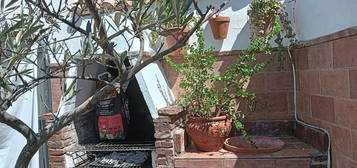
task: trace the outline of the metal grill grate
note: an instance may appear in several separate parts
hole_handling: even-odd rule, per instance
[[[93,154],[93,153],[102,152],[118,152],[141,151],[150,151],[155,150],[155,147],[153,142],[143,142],[139,143],[135,142],[126,142],[125,144],[121,143],[107,143],[101,142],[103,143],[94,144],[90,144],[79,146],[77,146],[68,151],[72,155],[72,159],[74,160],[76,167],[95,168],[105,168],[114,167],[101,164],[99,162]],[[135,164],[123,163],[124,164],[117,165],[113,168],[141,168],[146,167],[148,166],[139,165]]]
[[[134,164],[124,163],[114,166],[108,166],[100,164],[99,161],[96,161],[98,160],[92,162],[88,165],[91,167],[98,168],[142,168],[142,165],[140,164]]]
[[[118,152],[123,151],[151,151],[155,149],[155,147],[153,143],[149,143],[133,144],[115,144],[103,143],[99,143],[97,144],[90,144],[82,146],[78,146],[71,149],[70,152],[74,152],[81,151],[85,152],[104,151],[114,151]]]

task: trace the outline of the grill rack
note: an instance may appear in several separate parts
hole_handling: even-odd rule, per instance
[[[155,149],[155,147],[153,143],[128,143],[122,144],[116,143],[118,144],[104,143],[99,143],[97,144],[90,144],[81,146],[77,146],[71,149],[70,152],[84,151],[89,152],[102,151],[113,151],[111,152],[118,151],[116,152],[125,151],[151,151]]]
[[[100,162],[96,160],[96,161],[91,162],[89,165],[90,167],[101,168],[142,168],[142,165],[140,164],[135,164],[123,163],[117,166],[109,166],[108,164],[108,166],[100,164],[101,163],[97,163]]]
[[[90,144],[77,146],[69,150],[68,153],[71,155],[76,167],[87,168],[108,168],[113,166],[102,165],[96,160],[94,154],[92,153],[105,152],[118,152],[141,151],[151,151],[155,150],[155,147],[154,142],[137,142],[115,143],[110,143],[103,142],[95,144]],[[132,164],[125,163],[115,168],[142,168],[147,166],[142,165]]]

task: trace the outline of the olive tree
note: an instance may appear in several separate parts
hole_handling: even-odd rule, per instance
[[[79,116],[83,115],[95,108],[97,103],[104,97],[115,91],[120,91],[122,86],[133,78],[135,74],[148,65],[160,59],[185,45],[188,40],[200,26],[221,9],[226,4],[224,3],[219,7],[208,6],[201,10],[195,1],[189,0],[135,0],[131,1],[119,0],[112,6],[103,5],[105,1],[79,0],[74,3],[63,0],[1,0],[0,5],[0,107],[0,122],[6,124],[20,133],[26,138],[27,143],[23,148],[16,163],[16,168],[26,168],[32,157],[48,139]],[[77,107],[58,116],[54,113],[55,120],[44,129],[37,132],[33,130],[20,119],[7,112],[14,102],[27,92],[47,81],[54,78],[65,79],[99,81],[107,84]],[[190,27],[190,31],[180,36],[176,44],[170,47],[164,47],[164,42],[159,42],[157,49],[150,57],[144,57],[145,32],[159,33],[165,31],[170,31],[164,25],[172,22],[181,33],[185,27]],[[107,67],[114,68],[119,75],[111,80],[104,80],[92,76],[80,75],[70,76],[65,73],[70,68],[81,68],[86,69],[85,62],[96,62]],[[37,53],[39,49],[45,49],[52,62],[56,63],[58,68],[49,70],[40,65]],[[139,47],[135,65],[127,66],[123,62],[130,56],[129,52],[133,46],[133,40],[139,41]],[[61,31],[64,25],[71,28],[72,32],[59,39],[52,38]],[[78,50],[74,52],[68,49],[69,41],[75,39],[81,39],[78,44]],[[72,85],[62,87],[63,95],[74,94]],[[42,75],[32,76],[33,69],[29,69],[23,64],[32,64]],[[126,51],[118,52],[116,46],[125,45]],[[84,20],[88,20],[84,27],[78,24],[79,20]],[[116,39],[122,36],[126,42],[120,44]],[[109,29],[115,32],[109,33]]]

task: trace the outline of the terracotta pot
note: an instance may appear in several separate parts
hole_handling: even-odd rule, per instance
[[[250,24],[251,30],[253,35],[257,37],[264,37],[268,35],[273,29],[274,23],[274,21],[272,17],[268,17],[265,21],[265,24],[262,30],[261,30],[253,24],[254,20],[257,16],[256,15],[253,11],[249,10],[248,13],[249,18],[250,16]]]
[[[283,141],[277,138],[262,136],[254,136],[250,139],[255,143],[256,146],[252,146],[250,142],[245,138],[241,136],[235,136],[237,137],[232,137],[227,139],[224,145],[224,148],[230,151],[244,153],[270,153],[278,151],[282,149],[285,144]]]
[[[190,29],[186,27],[186,28],[183,29],[183,31],[179,31],[182,29],[176,28],[171,28],[168,30],[169,31],[161,34],[166,37],[166,43],[168,48],[169,48],[175,45],[184,35],[186,33],[190,31]],[[184,53],[184,49],[183,48],[179,48],[171,53],[170,55],[174,55],[174,56],[178,55],[182,55]],[[187,45],[187,42],[186,43]]]
[[[186,131],[189,136],[194,143],[198,150],[209,152],[212,151],[216,151],[220,150],[223,146],[225,141],[229,134],[232,128],[232,120],[227,118],[226,116],[220,116],[222,117],[206,118],[189,118],[186,125]]]
[[[227,37],[228,29],[229,29],[230,17],[222,16],[217,16],[217,17],[209,19],[209,23],[211,27],[212,32],[215,39],[225,39]]]

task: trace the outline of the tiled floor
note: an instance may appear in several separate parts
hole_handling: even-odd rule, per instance
[[[189,150],[185,153],[179,156],[175,157],[175,167],[180,168],[310,168],[311,160],[312,158],[324,155],[309,145],[295,138],[289,137],[291,138],[279,138],[285,142],[285,146],[282,150],[272,153],[258,154],[236,153],[230,152],[223,149],[218,152],[200,152],[193,150]]]

